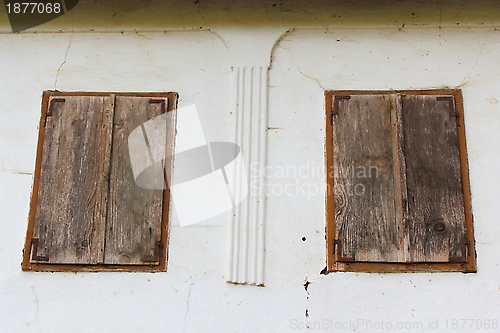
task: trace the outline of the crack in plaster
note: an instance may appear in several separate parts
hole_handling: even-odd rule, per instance
[[[300,68],[295,62],[293,58],[293,54],[291,48],[285,49],[287,48],[280,46],[284,49],[288,50],[290,55],[290,59],[293,64],[301,75],[307,78],[316,82],[321,89],[325,91],[326,90],[322,85],[318,79],[307,75],[302,72]],[[271,65],[272,63],[272,54],[274,53],[275,47],[279,47],[279,45],[284,39],[290,33],[295,31],[295,28],[293,28],[288,30],[275,42],[275,46],[273,48],[271,52]]]
[[[135,29],[135,34],[148,40],[152,40],[151,39],[144,35],[140,33],[136,30]]]
[[[31,288],[33,296],[35,308],[35,322],[37,326],[39,332],[42,333],[39,316],[39,303],[36,291],[36,288],[33,286],[31,286]]]
[[[289,28],[291,29],[286,30],[274,43],[271,49],[270,56],[269,71],[272,67],[273,61],[273,56],[275,52],[275,51],[278,47],[283,48],[285,48],[279,44],[284,40],[285,36],[286,37],[291,33],[295,31],[295,29],[293,28]]]
[[[26,175],[33,175],[33,173],[32,172],[24,171],[14,170],[10,169],[6,169],[0,165],[0,172],[5,172],[13,174]]]
[[[487,31],[485,35],[481,49],[480,49],[473,65],[471,69],[467,75],[465,76],[460,85],[461,87],[463,84],[463,83],[467,77],[471,78],[470,76],[472,72],[476,66],[479,58],[485,46],[487,38],[489,31]]]
[[[442,18],[442,13],[443,13],[439,3],[440,0],[436,0],[436,4],[440,12],[439,15],[439,19],[438,28],[441,28]]]
[[[189,287],[188,295],[186,305],[186,310],[184,318],[183,327],[183,332],[185,332],[186,327],[187,319],[189,312],[189,306],[191,294],[192,286],[194,285],[195,281],[194,277]]]
[[[320,278],[320,276],[312,279],[313,280],[308,280],[308,279],[307,275],[304,280],[304,284],[302,285],[307,295],[306,296],[306,297],[305,318],[309,317],[309,310],[308,306],[309,302],[309,297],[310,299],[311,294],[308,289],[310,285]],[[325,269],[319,274],[321,274],[328,275],[323,273],[327,268],[326,266]]]
[[[289,50],[290,54],[290,59],[293,64],[297,69],[300,74],[309,79],[315,81],[322,90],[327,91],[325,90],[328,90],[323,87],[318,79],[307,75],[302,72],[298,65],[294,62],[292,52],[293,51]]]
[[[201,67],[201,65],[204,61],[207,56],[212,49],[215,43],[215,40],[214,35],[212,32],[210,35],[212,39],[212,42],[210,46],[202,58],[199,63],[196,67]],[[223,74],[227,74],[231,73],[231,71],[227,73],[223,73]]]
[[[328,266],[324,266],[326,267],[320,272],[320,275],[327,275],[331,273],[332,272],[328,271]]]
[[[68,53],[70,48],[71,42],[73,37],[74,25],[74,17],[73,19],[73,23],[72,30],[70,35],[68,44],[64,58],[63,62],[62,62],[57,71],[54,87],[54,91],[55,89],[57,92],[57,87],[58,77],[61,69],[66,62]]]
[[[281,20],[282,27],[285,27],[284,17],[283,13],[283,9],[282,7],[283,3],[281,1],[279,4],[279,9],[278,7],[279,11]]]
[[[205,26],[207,22],[204,16],[201,12],[201,0],[197,0],[193,3],[197,5],[197,9],[199,14],[202,18]]]
[[[306,294],[307,292],[306,301],[305,316],[306,318],[309,317],[309,311],[308,307],[309,299],[310,294],[308,290],[309,285],[313,283],[312,281],[308,281],[307,276],[303,285],[303,286],[305,290]]]
[[[446,38],[444,34],[444,33],[442,35],[443,39],[450,47],[460,61],[461,64],[464,64],[464,62],[462,58],[461,58],[459,53],[457,52],[453,46]],[[444,28],[443,31],[444,32]]]

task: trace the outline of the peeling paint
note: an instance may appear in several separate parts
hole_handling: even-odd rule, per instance
[[[308,281],[306,276],[305,283],[304,282],[303,286],[307,294],[306,299],[306,303],[305,316],[306,318],[309,317],[309,309],[308,307],[310,294],[308,290],[309,285],[313,283],[309,281]]]

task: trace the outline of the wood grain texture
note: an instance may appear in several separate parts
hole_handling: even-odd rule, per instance
[[[452,97],[444,98],[420,95],[412,96],[402,96],[402,105],[404,136],[404,152],[406,160],[406,168],[408,192],[408,220],[405,227],[411,241],[409,261],[414,262],[449,262],[451,257],[462,257],[466,238],[463,186],[461,179],[461,165],[456,114]]]
[[[66,96],[63,102],[50,101],[49,114],[45,120],[45,129],[39,187],[37,198],[33,237],[39,239],[37,255],[49,257],[47,263],[74,264],[95,264],[98,260],[106,214],[106,206],[108,186],[107,176],[109,165],[109,156],[111,140],[112,110],[109,96],[94,96],[76,97]]]
[[[109,197],[106,231],[106,240],[104,264],[128,264],[133,265],[158,264],[158,262],[144,262],[143,259],[150,259],[156,256],[157,242],[162,240],[161,234],[163,199],[164,191],[160,189],[155,190],[142,188],[136,185],[133,175],[128,148],[128,136],[133,130],[147,121],[161,114],[162,108],[160,103],[150,103],[150,97],[130,97],[116,96],[113,137],[113,148],[111,156],[111,165]]]
[[[338,106],[337,115],[333,117],[334,183],[335,231],[336,237],[340,243],[337,247],[337,259],[343,261],[342,257],[357,261],[385,262],[403,261],[401,248],[402,240],[401,226],[396,220],[396,192],[394,155],[398,152],[395,146],[396,124],[394,110],[395,96],[387,95],[353,95],[348,99],[334,100],[334,105]]]
[[[396,150],[394,155],[396,168],[395,169],[396,195],[396,220],[399,226],[403,226],[399,228],[403,242],[401,248],[401,261],[407,262],[410,258],[410,251],[411,243],[410,236],[404,226],[407,224],[408,218],[408,193],[407,186],[406,163],[406,157],[404,153],[404,133],[402,117],[402,107],[401,94],[395,95],[396,103],[394,112],[395,116],[397,132],[394,138],[395,142],[394,143]]]
[[[396,129],[393,138],[394,174],[396,208],[396,223],[402,242],[398,261],[355,261],[343,252],[342,241],[339,237],[337,221],[337,204],[338,194],[329,189],[333,187],[334,175],[328,172],[327,214],[328,271],[393,272],[445,272],[476,272],[474,241],[463,114],[462,98],[460,90],[396,91],[343,91],[325,92],[327,105],[326,146],[327,168],[331,171],[338,158],[334,153],[336,142],[331,140],[335,132],[331,114],[335,114],[335,97],[351,96],[393,95],[395,100],[394,120]],[[454,222],[450,223],[443,217],[430,218],[431,215],[454,216]],[[339,98],[337,106],[343,106]],[[414,152],[407,154],[408,148]],[[407,138],[407,134],[415,138]],[[417,111],[420,115],[414,116]],[[442,203],[448,200],[448,204]]]

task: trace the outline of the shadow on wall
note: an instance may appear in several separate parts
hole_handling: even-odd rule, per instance
[[[207,1],[197,0],[186,2],[181,0],[165,1],[156,4],[151,1],[130,0],[117,2],[99,2],[82,0],[69,13],[37,27],[37,31],[79,30],[89,31],[112,30],[131,30],[194,29],[192,30],[223,28],[228,26],[251,27],[275,27],[286,28],[304,26],[366,26],[385,25],[398,26],[427,25],[435,27],[443,25],[478,24],[486,25],[498,22],[500,15],[500,8],[496,0],[464,1],[445,0],[435,1],[426,0],[417,2],[409,0],[402,1],[386,0],[374,2],[369,0],[335,1],[318,0],[312,1],[301,0],[287,1],[269,1],[250,2],[242,0],[229,2],[218,0]],[[1,30],[11,30],[6,19]]]

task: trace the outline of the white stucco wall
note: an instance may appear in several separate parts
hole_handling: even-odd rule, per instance
[[[320,322],[324,319],[342,323],[352,321],[392,322],[394,328],[397,322],[422,322],[424,329],[430,321],[439,320],[439,331],[445,331],[447,319],[450,326],[453,319],[492,319],[498,317],[500,284],[497,279],[499,271],[498,261],[495,257],[499,244],[495,240],[500,230],[496,220],[498,213],[497,201],[499,180],[495,170],[499,158],[495,142],[500,139],[498,130],[500,117],[498,113],[499,77],[496,55],[500,40],[497,32],[489,29],[407,29],[402,31],[392,29],[338,29],[298,30],[284,38],[274,52],[270,81],[270,110],[269,127],[280,128],[269,132],[269,165],[321,165],[323,160],[324,122],[324,90],[343,89],[415,89],[461,87],[464,95],[464,106],[478,265],[478,274],[373,274],[337,273],[326,276],[317,274],[324,266],[324,217],[324,198],[321,194],[313,197],[270,197],[268,201],[268,246],[269,284],[280,279],[287,281],[292,275],[298,281],[307,279],[314,282],[309,286],[309,318],[290,316],[299,322]],[[323,178],[317,177],[312,179],[301,179],[300,182],[321,186]],[[357,331],[378,331],[361,326]],[[283,185],[288,180],[269,180]],[[308,237],[306,242],[299,241],[302,236]]]
[[[261,46],[254,52],[270,56],[268,156],[269,171],[266,228],[265,287],[226,284],[227,232],[230,212],[191,227],[180,228],[174,212],[171,222],[167,273],[53,273],[21,272],[20,265],[25,236],[37,141],[41,96],[43,90],[80,91],[174,91],[179,93],[179,106],[196,104],[207,139],[211,141],[235,141],[235,118],[232,107],[232,63],[230,43],[210,31],[109,32],[0,34],[0,217],[0,332],[285,332],[304,331],[307,324],[315,331],[398,332],[452,331],[454,319],[474,319],[463,331],[482,331],[468,326],[500,319],[500,272],[498,254],[500,178],[497,173],[499,133],[500,68],[497,64],[500,47],[500,32],[491,26],[406,27],[381,25],[361,28],[315,26],[312,18],[307,27],[287,30],[293,26],[269,27],[272,32],[280,30],[284,34],[274,47]],[[325,128],[324,91],[332,89],[421,89],[462,87],[463,91],[478,268],[475,274],[447,273],[400,273],[387,274],[343,273],[319,274],[325,266],[325,195],[319,189],[323,184]],[[282,167],[292,167],[303,174],[282,177],[278,174]],[[292,195],[278,194],[288,183],[297,188]],[[307,292],[302,284],[310,282]]]

